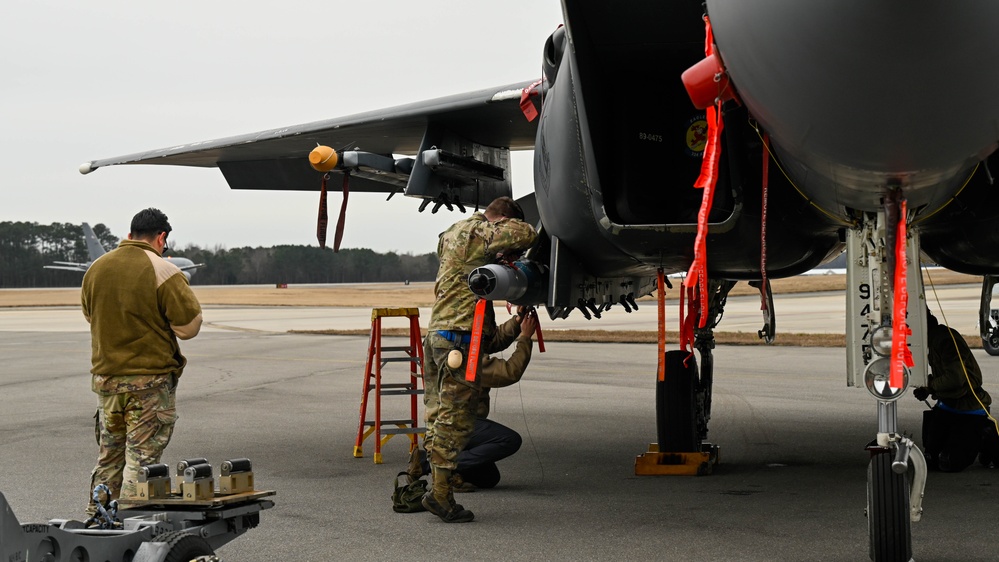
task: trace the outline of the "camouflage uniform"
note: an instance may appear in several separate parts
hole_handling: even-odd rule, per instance
[[[497,254],[526,250],[535,242],[537,234],[530,225],[517,219],[503,218],[490,223],[483,213],[474,213],[471,217],[456,223],[441,235],[438,247],[440,265],[435,286],[436,299],[432,309],[429,331],[424,343],[426,364],[424,368],[428,433],[424,443],[431,464],[435,470],[434,495],[440,500],[442,495],[449,494],[448,484],[437,478],[438,471],[448,474],[455,468],[457,455],[465,446],[472,430],[480,399],[481,380],[465,381],[465,364],[469,344],[465,340],[472,327],[476,297],[467,286],[467,277],[473,269],[494,262]],[[462,349],[462,366],[455,370],[446,367],[447,355],[453,349]],[[491,306],[487,306],[486,326],[496,326]],[[440,335],[437,331],[447,331],[459,339],[455,343]],[[487,356],[485,335],[480,364]]]
[[[482,213],[476,213],[467,219],[457,222],[441,235],[437,251],[440,264],[435,286],[435,298],[429,326],[430,330],[446,330],[470,332],[474,316],[474,308],[477,297],[467,286],[467,277],[475,268],[495,262],[497,254],[525,250],[533,244],[538,235],[530,225],[520,220],[506,218],[490,223]]]
[[[92,474],[91,487],[103,482],[109,486],[112,497],[133,497],[137,495],[138,470],[141,466],[159,463],[163,452],[171,437],[176,419],[175,400],[175,389],[168,383],[148,389],[101,396],[96,431],[100,448],[97,465]]]
[[[90,494],[98,483],[105,483],[111,491],[111,498],[135,496],[139,466],[158,462],[171,436],[176,418],[175,401],[176,384],[187,362],[180,351],[178,339],[190,339],[199,333],[202,320],[201,308],[183,273],[173,264],[165,261],[147,241],[125,240],[114,250],[95,261],[84,276],[81,298],[83,312],[92,329],[92,390],[100,396],[95,431],[100,449],[88,494],[88,514],[95,511]]]
[[[455,371],[446,366],[447,355],[454,349],[462,350],[463,359],[467,358],[468,344],[456,344],[435,333],[428,334],[424,351],[426,365],[425,372],[425,417],[427,429],[425,443],[433,443],[435,447],[427,446],[428,450],[435,450],[437,462],[431,460],[431,464],[454,470],[457,466],[457,458],[464,446],[459,447],[453,436],[459,433],[466,443],[476,419],[487,419],[490,409],[489,389],[512,385],[521,379],[531,358],[533,343],[530,338],[519,338],[520,328],[518,317],[513,317],[498,328],[487,318],[484,331],[477,379],[474,384],[465,380],[466,361]],[[505,350],[516,338],[517,348],[509,359],[500,359],[487,355]],[[460,408],[451,407],[441,418],[441,405],[449,399],[453,405],[460,403]],[[448,427],[443,431],[447,437],[437,439],[438,427]],[[452,393],[443,400],[439,394],[443,391]],[[492,307],[487,307],[487,317],[491,315]],[[461,419],[461,426],[455,425],[455,419]],[[455,410],[460,411],[461,417],[456,417]],[[466,417],[467,412],[473,415]]]

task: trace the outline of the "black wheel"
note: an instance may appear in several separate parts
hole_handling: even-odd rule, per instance
[[[983,338],[982,342],[984,350],[991,356],[999,356],[999,332],[995,332],[990,334],[988,338]]]
[[[870,559],[876,562],[908,562],[912,556],[911,525],[909,513],[909,490],[907,474],[896,474],[892,469],[893,455],[888,452],[874,454],[870,462],[868,472],[868,502],[867,511],[870,539]]]
[[[666,371],[664,381],[656,383],[657,437],[660,452],[699,452],[701,443],[698,434],[696,421],[697,417],[696,394],[698,379],[697,363],[694,356],[686,351],[674,350],[666,353],[665,358]],[[683,361],[689,357],[686,365]]]
[[[214,551],[207,541],[199,536],[180,531],[174,531],[159,536],[144,543],[160,543],[165,545],[166,556],[162,558],[163,562],[189,562],[201,556],[214,556]],[[139,562],[144,559],[145,549],[141,546],[133,562]],[[159,560],[163,550],[157,548],[157,552],[149,551],[155,560]]]

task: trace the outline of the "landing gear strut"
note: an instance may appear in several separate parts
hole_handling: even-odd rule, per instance
[[[910,439],[901,434],[897,427],[897,400],[905,394],[908,387],[926,386],[925,306],[919,263],[919,245],[917,233],[910,231],[904,243],[906,264],[897,264],[894,239],[889,235],[906,217],[883,211],[865,216],[860,227],[847,231],[847,350],[848,386],[865,387],[876,400],[878,424],[877,437],[867,447],[869,454],[866,515],[868,519],[870,559],[876,562],[906,562],[912,559],[912,538],[911,523],[919,520],[927,470],[924,456]],[[895,388],[891,384],[893,330],[911,330],[907,343],[914,362],[911,368],[902,367],[903,382]],[[895,288],[893,273],[900,266],[906,266],[905,275],[908,296],[904,326],[894,326],[893,308],[903,301],[894,298]]]
[[[991,304],[993,288],[999,278],[999,276],[989,275],[983,276],[983,284],[979,316],[979,324],[983,347],[986,352],[991,356],[995,356],[999,355],[999,309],[992,309]]]

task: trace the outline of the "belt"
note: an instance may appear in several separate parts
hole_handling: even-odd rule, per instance
[[[471,334],[466,332],[459,332],[444,330],[438,330],[437,334],[451,342],[457,344],[470,344]]]
[[[956,414],[969,415],[986,416],[987,414],[986,410],[982,409],[968,410],[960,410],[950,406],[939,399],[936,404],[936,408],[945,411]]]

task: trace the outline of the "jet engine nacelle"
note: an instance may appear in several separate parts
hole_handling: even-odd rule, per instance
[[[547,266],[528,260],[519,260],[510,265],[504,264],[491,264],[474,269],[468,276],[468,284],[473,293],[488,300],[503,300],[515,305],[532,306],[544,304],[547,300],[548,272]]]
[[[561,25],[550,35],[545,44],[543,55],[543,60],[542,69],[549,87],[554,85],[559,66],[560,66],[565,49],[566,44],[565,33],[565,28]],[[83,171],[81,167],[81,173],[88,173]]]

